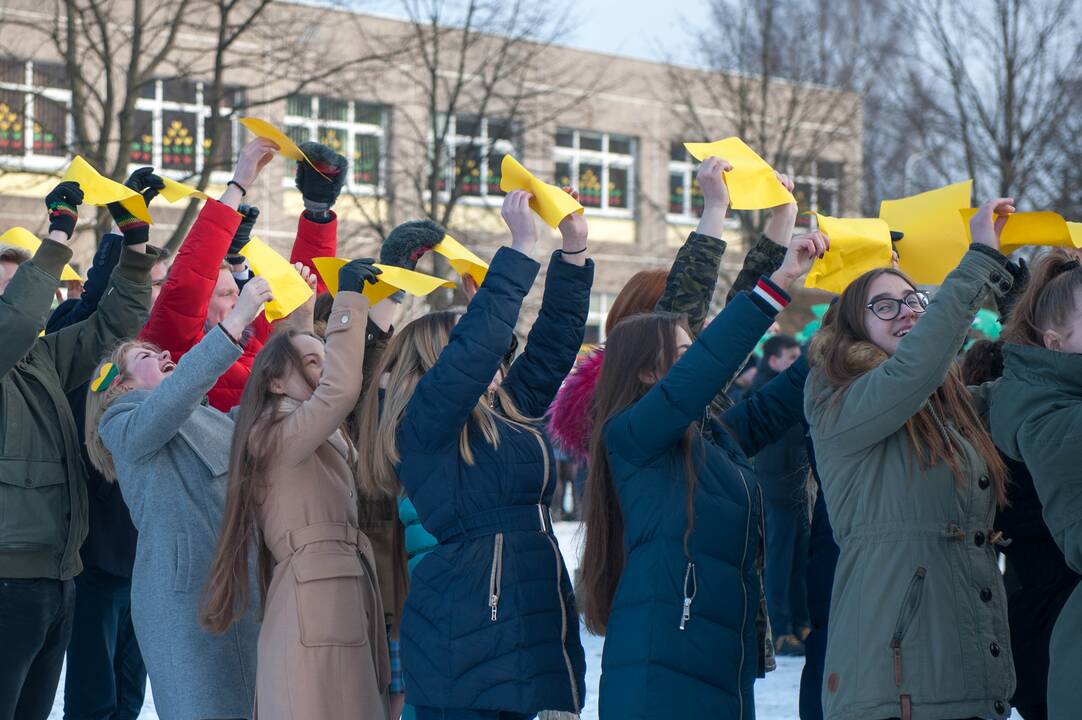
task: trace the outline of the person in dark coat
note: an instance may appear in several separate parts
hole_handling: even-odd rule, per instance
[[[401,623],[401,650],[407,702],[416,708],[416,718],[529,718],[545,710],[579,713],[585,697],[585,657],[579,638],[575,599],[548,513],[555,484],[555,461],[538,423],[574,362],[584,335],[594,265],[585,258],[587,231],[584,217],[571,213],[559,224],[564,244],[549,263],[542,306],[524,350],[502,379],[501,364],[510,344],[520,308],[541,266],[528,256],[538,239],[527,192],[515,191],[506,196],[502,213],[512,233],[512,245],[496,252],[485,279],[464,315],[433,313],[405,326],[390,342],[376,376],[386,379],[382,404],[372,392],[366,397],[361,422],[359,482],[366,493],[394,495],[402,485],[416,509],[418,519],[438,543],[415,567]]]
[[[809,530],[806,494],[807,458],[805,447],[805,432],[802,424],[794,424],[776,441],[763,448],[754,458],[755,470],[763,492],[766,533],[765,590],[775,649],[778,655],[801,655],[809,623],[805,577]],[[753,394],[759,391],[796,361],[802,355],[799,343],[789,335],[774,335],[763,344],[763,356],[751,388]]]

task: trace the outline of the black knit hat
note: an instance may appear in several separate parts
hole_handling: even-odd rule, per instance
[[[426,219],[405,222],[395,227],[383,243],[380,252],[380,263],[412,270],[416,269],[417,261],[434,246],[440,243],[446,234],[445,228],[434,221]]]

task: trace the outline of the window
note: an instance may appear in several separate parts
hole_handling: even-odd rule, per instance
[[[703,214],[704,200],[696,178],[698,163],[687,152],[682,142],[673,142],[670,147],[669,172],[669,187],[668,218],[670,222],[694,222]]]
[[[214,137],[209,137],[210,129],[208,121],[214,109],[205,103],[204,83],[173,78],[151,81],[142,87],[137,100],[134,121],[134,139],[129,150],[129,163],[136,165],[150,165],[180,177],[193,175],[202,171],[208,162],[214,170],[227,171],[233,162],[238,132],[237,123],[225,116],[219,123]],[[228,116],[234,107],[243,104],[243,91],[238,88],[226,88],[221,115]]]
[[[800,212],[796,224],[801,227],[810,227],[811,217],[803,213],[810,211],[818,212],[825,215],[836,216],[840,213],[839,194],[843,173],[843,167],[841,163],[822,160],[806,162],[801,175],[793,175],[794,185],[794,192]]]
[[[581,204],[586,208],[617,215],[630,216],[633,210],[634,169],[637,140],[628,136],[560,128],[556,131],[555,154],[555,177],[557,185],[574,187],[578,190]]]
[[[607,293],[591,293],[589,312],[584,335],[583,344],[599,344],[605,342],[605,327],[609,311],[615,299],[615,295]]]
[[[349,185],[353,190],[373,192],[382,186],[382,160],[386,152],[386,134],[387,110],[385,106],[335,98],[299,94],[288,97],[284,131],[295,142],[317,141],[327,146],[349,159]],[[292,187],[296,163],[287,160],[290,169],[283,183]]]
[[[0,63],[0,158],[18,158],[21,163],[46,167],[58,167],[67,154],[69,113],[71,94],[65,87],[63,66],[55,64],[1,58]]]
[[[461,197],[477,197],[500,196],[504,194],[500,188],[502,160],[506,154],[514,154],[516,129],[513,123],[505,118],[458,114],[448,119],[444,157],[440,165],[440,176],[437,181],[437,187],[442,192],[449,192],[452,187]]]

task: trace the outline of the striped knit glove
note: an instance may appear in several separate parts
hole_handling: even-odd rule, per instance
[[[45,204],[48,210],[50,222],[49,231],[59,230],[63,232],[70,238],[74,232],[78,217],[78,207],[83,201],[83,193],[77,182],[71,181],[59,183],[45,198]]]
[[[123,235],[123,244],[128,246],[149,242],[149,225],[144,221],[136,217],[118,201],[107,205],[110,213]],[[156,175],[152,167],[144,167],[134,171],[124,184],[139,193],[143,198],[147,206],[164,186],[164,182],[160,176]]]

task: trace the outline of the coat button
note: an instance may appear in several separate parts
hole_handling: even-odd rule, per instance
[[[1002,715],[1006,713],[1006,706],[1004,702],[1000,700],[996,700],[994,704],[994,709],[996,713]]]
[[[992,591],[988,588],[983,588],[980,592],[980,598],[983,602],[987,603],[991,601],[993,596]]]
[[[987,475],[982,475],[979,479],[978,484],[980,489],[985,490],[990,486],[990,480]]]
[[[995,642],[990,643],[990,652],[993,657],[999,657],[1001,651],[1000,646]]]
[[[343,315],[342,317],[341,315],[340,323],[344,325],[348,323],[349,319],[348,315]]]
[[[974,535],[974,544],[978,547],[984,546],[985,541],[985,535],[982,531],[977,531]]]

